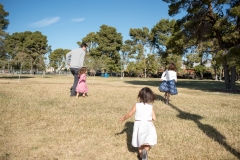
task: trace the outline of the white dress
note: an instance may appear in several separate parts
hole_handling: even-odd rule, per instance
[[[132,145],[135,147],[139,147],[143,145],[148,145],[152,146],[156,144],[157,144],[157,136],[155,127],[153,123],[152,122],[152,110],[153,106],[151,104],[137,103],[136,104],[135,120],[134,125],[132,139]]]

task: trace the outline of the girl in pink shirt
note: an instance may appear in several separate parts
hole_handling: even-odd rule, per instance
[[[86,71],[87,71],[86,67],[82,67],[79,71],[78,73],[79,79],[76,89],[77,95],[76,93],[76,98],[78,98],[80,92],[81,94],[82,92],[82,96],[85,97],[87,95],[88,89],[86,82]]]

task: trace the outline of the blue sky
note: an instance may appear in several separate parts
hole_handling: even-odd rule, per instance
[[[162,19],[179,19],[184,15],[182,14],[172,17],[168,16],[168,4],[159,0],[84,0],[86,1],[80,0],[1,0],[1,4],[4,6],[4,10],[9,13],[8,19],[10,23],[6,31],[10,34],[18,32],[32,31],[30,32],[40,31],[43,35],[47,36],[48,41],[48,45],[51,45],[53,50],[60,48],[67,49],[71,49],[78,48],[77,41],[81,41],[89,32],[99,32],[100,26],[104,24],[116,28],[117,32],[122,34],[124,40],[129,39],[129,32],[130,28],[138,28],[147,27],[150,29]]]

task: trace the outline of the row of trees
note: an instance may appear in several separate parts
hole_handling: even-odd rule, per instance
[[[129,32],[130,39],[123,42],[122,39],[121,33],[117,33],[117,30],[113,27],[105,25],[101,25],[99,32],[91,32],[81,40],[89,44],[89,54],[86,61],[87,66],[92,68],[95,70],[99,70],[104,69],[109,72],[121,72],[124,70],[132,74],[138,74],[146,76],[146,74],[156,74],[159,70],[161,68],[173,60],[180,67],[182,62],[181,61],[181,55],[173,54],[166,54],[166,45],[173,32],[173,27],[176,22],[175,20],[161,19],[151,30],[145,27],[141,28],[131,28]],[[82,42],[78,42],[79,44]]]
[[[81,41],[87,42],[89,46],[85,62],[85,65],[94,70],[103,70],[109,72],[120,72],[124,70],[134,74],[140,74],[145,76],[148,74],[156,74],[160,68],[164,68],[169,62],[175,62],[178,69],[182,64],[182,57],[186,58],[185,65],[191,69],[194,63],[200,62],[200,71],[205,62],[210,59],[216,74],[222,68],[224,69],[225,89],[234,89],[235,85],[236,74],[239,73],[240,59],[240,4],[239,0],[180,0],[162,0],[169,4],[169,15],[173,16],[177,14],[182,10],[187,14],[179,20],[162,19],[151,29],[145,27],[141,28],[131,28],[129,32],[130,39],[123,41],[122,35],[113,27],[105,25],[100,26],[99,32],[92,32],[86,35]],[[66,66],[65,61],[65,55],[70,50],[61,48],[51,51],[51,47],[47,43],[47,37],[38,32],[33,32],[14,33],[8,36],[4,31],[7,27],[9,23],[5,18],[8,14],[0,4],[1,24],[1,67],[6,66],[11,60],[11,66],[17,68],[44,69],[46,62],[44,64],[44,58],[49,58],[48,65],[55,68],[55,70],[60,70]],[[76,42],[80,45],[80,41]]]
[[[28,68],[32,71],[37,69],[44,70],[45,68],[45,61],[44,63],[45,58],[44,55],[48,52],[50,48],[47,43],[47,37],[43,35],[40,31],[32,32],[28,31],[19,33],[13,33],[12,35],[8,35],[5,31],[9,25],[9,21],[5,17],[9,15],[9,13],[5,11],[2,5],[0,3],[0,27],[1,25],[0,32],[0,39],[1,37],[0,46],[1,47],[0,54],[0,67],[3,68],[7,68],[11,67],[13,69],[17,69]]]
[[[204,63],[204,57],[208,57],[210,54],[212,58],[212,63],[216,73],[217,68],[223,67],[224,71],[225,87],[227,89],[235,89],[235,82],[237,69],[239,73],[240,59],[240,0],[176,0],[162,0],[169,4],[169,15],[172,16],[178,14],[182,10],[186,11],[186,15],[181,19],[178,20],[175,26],[175,30],[174,34],[169,43],[168,47],[170,51],[178,52],[183,55],[187,52],[193,50],[203,59],[199,62]]]

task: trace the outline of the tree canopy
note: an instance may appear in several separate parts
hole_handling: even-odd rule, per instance
[[[227,89],[234,89],[235,85],[236,69],[236,63],[234,59],[228,59],[233,55],[229,53],[232,51],[231,48],[235,48],[239,43],[240,38],[239,33],[239,10],[237,11],[239,8],[240,2],[237,0],[230,1],[228,0],[215,1],[211,0],[162,0],[169,3],[169,15],[172,16],[178,14],[182,9],[187,13],[184,17],[177,21],[177,25],[175,26],[178,40],[174,37],[171,42],[175,49],[180,49],[185,50],[193,48],[197,51],[199,55],[203,55],[205,53],[210,53],[213,59],[217,59],[218,65],[223,65],[224,69],[225,87]],[[228,76],[231,72],[231,78]]]
[[[41,68],[41,69],[45,68],[44,60],[44,56],[48,51],[47,37],[43,35],[42,34],[42,33],[38,31],[34,32],[26,31],[27,32],[23,32],[17,33],[19,32],[14,33],[11,35],[6,36],[5,41],[6,48],[6,52],[8,56],[11,60],[12,64],[15,68],[20,68],[19,65],[24,62],[26,67],[30,67],[32,71],[32,69],[36,69]],[[19,57],[24,57],[21,61]]]
[[[90,56],[97,58],[98,58],[102,57],[107,64],[105,70],[111,72],[115,71],[119,71],[120,65],[120,56],[119,52],[121,48],[122,44],[122,37],[121,33],[118,33],[116,29],[113,27],[105,25],[101,25],[100,28],[99,32],[93,33],[95,32],[93,32],[89,34],[84,38],[83,37],[83,41],[88,43],[91,46],[89,48]]]
[[[67,53],[71,50],[67,49],[58,49],[54,50],[54,51],[50,53],[49,58],[50,67],[51,65],[55,70],[60,72],[62,68],[65,68],[66,62],[66,58],[65,58]]]
[[[3,6],[4,5],[0,4],[0,67],[2,67],[5,63],[6,65],[6,61],[4,61],[8,58],[5,51],[5,45],[4,40],[7,34],[5,31],[7,28],[9,24],[9,20],[5,18],[9,15],[9,13],[5,11]]]

